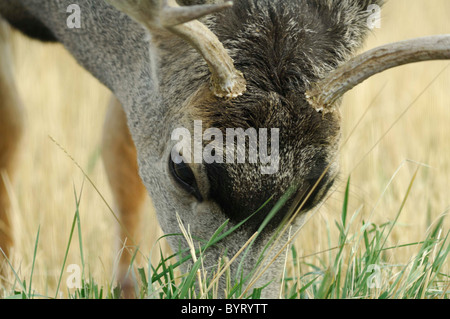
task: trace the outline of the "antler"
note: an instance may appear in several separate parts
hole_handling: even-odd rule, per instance
[[[170,7],[167,0],[106,0],[106,1],[131,17],[151,31],[159,31],[167,30],[183,39],[195,48],[203,57],[207,63],[211,73],[212,90],[215,96],[233,98],[242,95],[246,89],[246,82],[241,72],[235,69],[233,61],[216,35],[197,19],[212,13],[221,11],[232,6],[233,2],[226,2],[221,4],[205,5],[197,5],[181,7],[173,0]]]
[[[450,59],[450,35],[437,35],[398,42],[379,47],[357,56],[338,68],[321,81],[312,85],[311,89],[306,92],[306,97],[309,103],[319,112],[329,113],[333,111],[335,102],[347,92],[373,75],[394,67],[410,63],[432,60]]]

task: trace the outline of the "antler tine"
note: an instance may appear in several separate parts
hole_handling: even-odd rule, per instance
[[[207,63],[211,73],[211,89],[217,97],[235,98],[243,94],[246,90],[246,82],[242,73],[235,69],[233,60],[215,34],[197,19],[212,13],[218,12],[231,7],[234,4],[230,1],[220,4],[185,6],[181,7],[173,0],[170,1],[171,5],[170,7],[167,0],[105,0],[109,3],[121,11],[127,14],[145,27],[150,31],[156,31],[167,30],[183,39],[196,49],[200,53]]]
[[[233,1],[229,1],[224,3],[219,4],[201,5],[196,5],[180,7],[170,7],[167,5],[165,6],[164,11],[163,26],[168,27],[174,26],[195,20],[203,17],[210,14],[222,11],[233,6]]]
[[[324,79],[319,82],[312,85],[311,89],[306,92],[306,97],[309,103],[319,112],[329,113],[333,111],[336,101],[340,98],[347,92],[370,77],[391,68],[406,64],[431,60],[435,60],[450,59],[450,35],[437,35],[398,42],[379,47],[364,53],[352,59],[331,73]]]

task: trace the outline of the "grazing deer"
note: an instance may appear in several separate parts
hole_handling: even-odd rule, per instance
[[[10,25],[37,39],[61,42],[86,70],[90,72],[112,91],[117,100],[113,100],[105,124],[104,159],[123,225],[123,238],[135,243],[140,209],[147,190],[153,200],[161,227],[165,233],[179,233],[180,222],[188,226],[197,248],[201,240],[207,241],[225,222],[227,230],[246,221],[227,237],[203,252],[203,263],[206,269],[217,269],[216,264],[225,252],[231,259],[258,232],[243,261],[239,257],[229,270],[233,276],[248,275],[259,261],[259,255],[273,236],[279,236],[261,265],[267,272],[252,283],[255,288],[273,281],[264,291],[266,297],[277,297],[277,278],[282,272],[278,255],[288,241],[287,232],[276,232],[288,221],[295,231],[301,227],[305,213],[322,201],[337,175],[341,120],[338,105],[344,93],[371,75],[397,65],[430,59],[450,59],[450,42],[447,36],[433,37],[386,46],[351,59],[368,32],[369,4],[382,5],[382,0],[237,0],[234,4],[217,0],[182,0],[178,1],[150,0],[0,0],[0,14]],[[229,135],[228,129],[278,129],[278,143],[263,146],[258,139],[255,146],[247,135],[248,156],[244,153],[245,161],[220,161],[225,158],[237,159],[240,151],[229,146],[209,148],[210,154],[216,161],[193,161],[189,148],[178,148],[172,133],[181,128],[194,133],[200,120],[202,125],[200,133],[212,129],[226,136],[233,147],[239,139]],[[0,170],[11,179],[14,148],[20,136],[20,105],[13,86],[4,48],[8,44],[1,37],[1,61],[0,148]],[[5,212],[8,206],[4,188],[0,186],[0,246],[5,252],[12,243],[11,232]],[[262,160],[250,161],[250,153],[263,148],[278,160],[277,169],[269,174],[261,171]],[[79,6],[82,20],[79,28],[68,28],[66,8],[75,3]],[[181,242],[178,237],[169,237],[170,244],[177,251]],[[124,255],[122,277],[130,261],[130,255]],[[199,146],[207,146],[204,140]]]

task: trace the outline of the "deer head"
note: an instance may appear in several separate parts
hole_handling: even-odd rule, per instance
[[[289,239],[286,225],[292,226],[295,232],[300,228],[305,214],[323,200],[338,174],[338,159],[341,119],[338,106],[344,92],[372,74],[397,65],[426,59],[449,58],[449,37],[423,39],[385,47],[348,61],[361,44],[367,32],[368,4],[375,3],[381,6],[381,1],[358,0],[338,1],[319,0],[307,1],[240,0],[235,3],[223,2],[195,5],[194,1],[179,1],[186,6],[180,7],[174,1],[140,0],[106,0],[141,24],[150,34],[150,47],[154,70],[155,107],[141,107],[135,111],[129,106],[130,129],[136,145],[141,177],[153,200],[162,229],[167,233],[179,233],[180,223],[188,227],[197,248],[210,239],[221,226],[226,225],[224,231],[237,228],[225,238],[201,253],[205,267],[213,272],[219,259],[225,254],[231,259],[252,238],[247,254],[239,256],[231,268],[232,276],[251,275],[257,264],[267,271],[264,277],[254,276],[248,286],[258,287],[273,280],[266,296],[276,296],[276,279],[282,268],[277,258]],[[169,237],[173,249],[187,248],[179,237]],[[261,260],[260,256],[264,250],[268,258]],[[265,249],[269,241],[274,249]]]

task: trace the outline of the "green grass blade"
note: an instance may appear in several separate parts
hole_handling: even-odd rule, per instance
[[[1,248],[0,246],[0,252],[3,256],[6,261],[13,272],[15,278],[19,284],[21,289],[22,289],[22,295],[23,293],[28,300],[27,288],[26,290],[26,285],[23,284],[21,280],[11,263],[9,259]],[[20,298],[23,299],[23,297]]]
[[[75,212],[72,223],[70,234],[69,233],[69,238],[65,253],[64,260],[63,258],[63,263],[58,281],[58,282],[55,295],[55,299],[57,299],[60,287],[60,286],[64,271],[67,260],[68,254],[72,240],[75,228],[77,221],[77,213]]]
[[[31,296],[32,280],[34,271],[36,256],[37,252],[37,248],[39,240],[40,231],[40,227],[39,225],[37,235],[36,237],[34,250],[32,264],[30,277],[29,284],[28,295]]]

